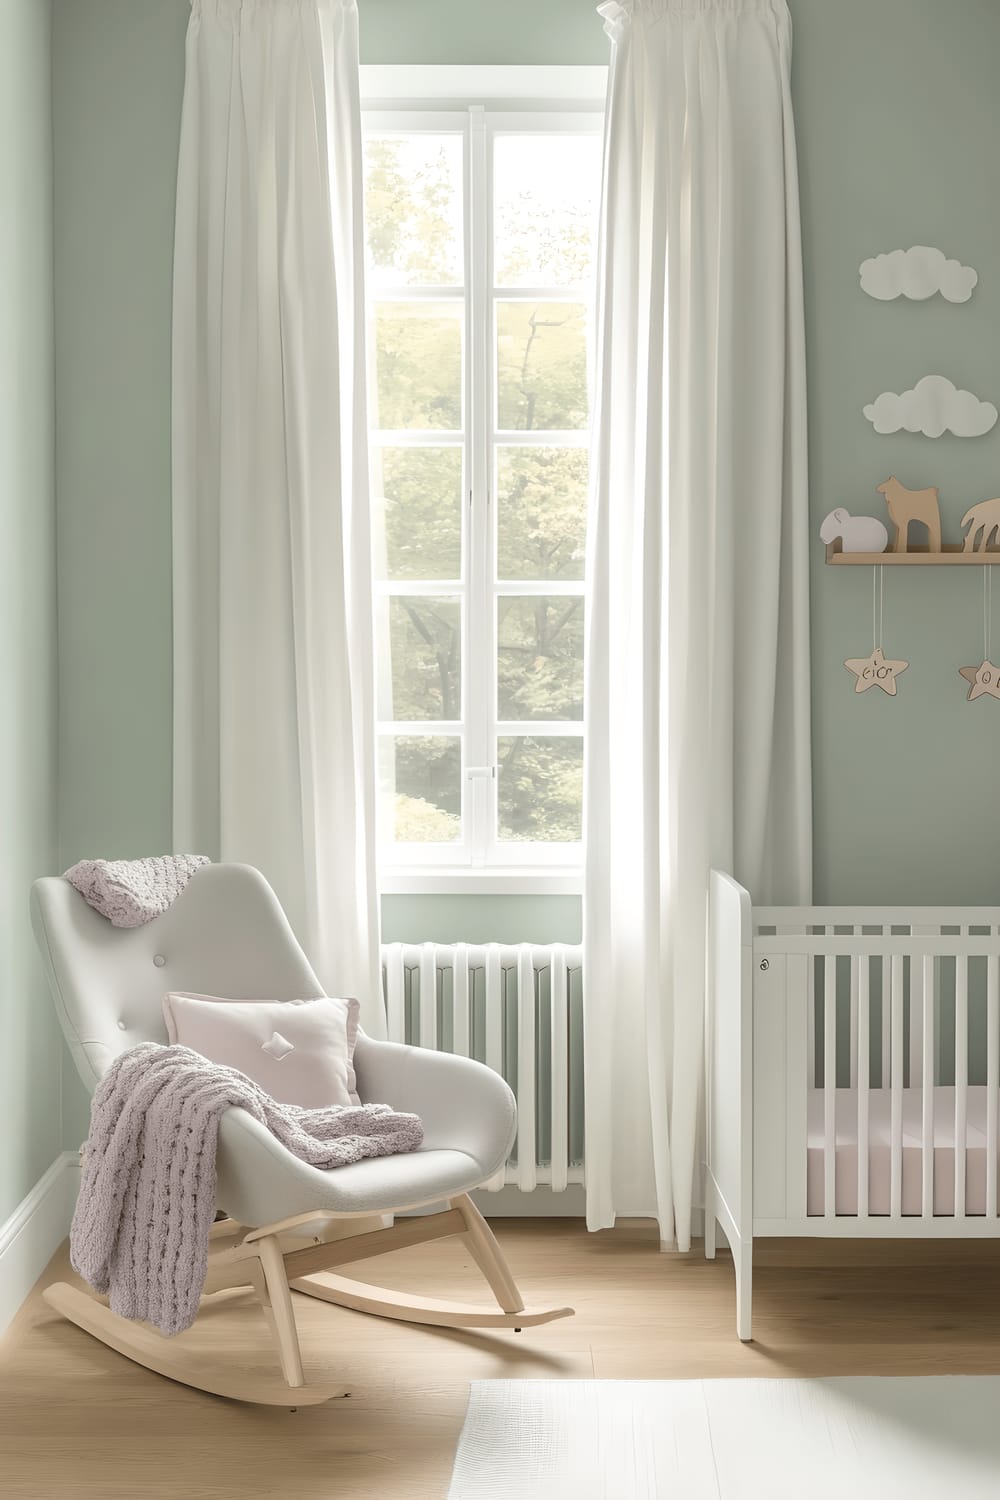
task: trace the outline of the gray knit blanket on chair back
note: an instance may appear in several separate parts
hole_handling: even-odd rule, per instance
[[[230,1107],[241,1107],[263,1124],[293,1155],[317,1168],[329,1169],[369,1158],[417,1150],[424,1136],[419,1118],[379,1104],[308,1109],[277,1102],[241,1072],[213,1063],[184,1046],[144,1043],[117,1057],[99,1084],[92,1103],[90,1132],[84,1151],[81,1183],[70,1235],[71,1265],[97,1292],[110,1294],[110,1308],[120,1316],[149,1322],[167,1336],[183,1331],[194,1322],[207,1271],[210,1230],[216,1211],[216,1152],[220,1117]]]

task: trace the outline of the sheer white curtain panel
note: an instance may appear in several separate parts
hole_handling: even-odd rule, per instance
[[[785,0],[615,0],[600,7],[612,39],[599,278],[597,389],[588,566],[589,616],[586,658],[585,883],[584,929],[587,1213],[591,1229],[608,1226],[620,1215],[655,1215],[663,1243],[690,1248],[701,1127],[707,884],[713,863],[735,873],[759,901],[806,901],[811,884],[811,825],[805,360],[799,210],[790,84],[791,29]]]
[[[173,325],[174,718],[174,847],[257,865],[272,882],[329,993],[359,996],[366,1028],[377,1035],[382,1030],[374,856],[375,776],[371,584],[366,431],[361,137],[357,19],[355,0],[194,0],[188,33],[177,192]]]

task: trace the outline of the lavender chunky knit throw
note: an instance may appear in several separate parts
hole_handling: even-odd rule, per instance
[[[112,860],[94,859],[80,861],[65,872],[64,876],[84,897],[90,905],[107,918],[113,926],[130,928],[145,924],[168,910],[196,871],[210,860],[204,855],[166,855],[130,860]]]
[[[98,1293],[110,1293],[111,1310],[127,1318],[148,1321],[168,1336],[185,1330],[195,1319],[207,1269],[209,1233],[216,1209],[216,1149],[220,1116],[231,1106],[241,1107],[262,1123],[298,1158],[322,1169],[418,1149],[423,1136],[420,1119],[379,1104],[306,1109],[277,1102],[241,1072],[213,1063],[184,1046],[144,1043],[117,1057],[99,1084],[92,1103],[90,1133],[85,1147],[81,1184],[70,1236],[71,1263]]]

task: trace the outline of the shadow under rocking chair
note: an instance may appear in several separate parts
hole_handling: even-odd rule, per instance
[[[321,1171],[295,1158],[268,1130],[240,1108],[227,1109],[220,1121],[217,1161],[219,1206],[228,1217],[214,1226],[204,1296],[239,1286],[254,1290],[272,1331],[283,1379],[218,1365],[146,1325],[118,1317],[101,1299],[66,1283],[55,1283],[43,1293],[50,1306],[110,1347],[165,1377],[232,1399],[283,1406],[318,1403],[346,1394],[345,1388],[305,1382],[290,1289],[342,1306],[394,1319],[461,1329],[520,1329],[572,1315],[572,1308],[526,1309],[498,1243],[468,1194],[503,1166],[517,1132],[514,1096],[503,1079],[480,1063],[452,1055],[378,1041],[361,1033],[354,1056],[359,1098],[420,1115],[425,1131],[418,1152]],[[160,1002],[168,989],[242,999],[296,1000],[323,992],[271,888],[259,871],[248,866],[217,864],[200,869],[167,912],[139,928],[115,928],[60,876],[38,880],[32,889],[32,919],[65,1038],[89,1093],[118,1054],[144,1041],[167,1042]],[[413,1296],[336,1275],[315,1276],[330,1268],[447,1236],[461,1236],[494,1294],[499,1310]],[[448,1204],[440,1211],[380,1228],[384,1216],[435,1203]]]

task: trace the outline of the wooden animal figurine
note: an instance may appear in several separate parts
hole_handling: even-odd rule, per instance
[[[843,553],[883,553],[888,545],[888,533],[884,524],[875,517],[865,516],[852,517],[846,509],[839,507],[828,513],[820,528],[820,539],[828,545],[840,537]]]
[[[896,528],[893,551],[898,553],[908,551],[908,528],[914,522],[925,525],[928,535],[928,551],[941,552],[941,523],[938,499],[940,491],[935,487],[919,490],[911,490],[902,485],[895,476],[891,476],[875,488],[885,497],[890,519]]]
[[[1000,497],[984,501],[970,508],[962,518],[961,526],[969,526],[963,548],[963,552],[986,551],[994,534],[1000,535]],[[976,544],[977,533],[980,538]]]

